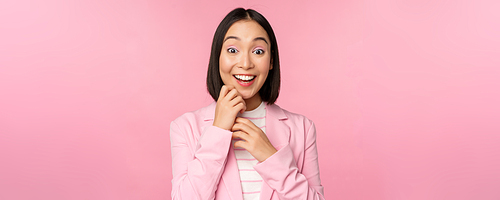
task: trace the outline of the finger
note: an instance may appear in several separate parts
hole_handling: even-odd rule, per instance
[[[233,131],[232,138],[233,139],[240,139],[245,141],[249,141],[247,140],[251,139],[247,133],[240,131],[235,131],[234,133]]]
[[[238,112],[241,112],[241,110],[245,110],[245,106],[244,103],[240,102],[237,102],[239,103],[235,103],[237,104],[233,106]]]
[[[224,98],[229,102],[230,101],[231,101],[238,96],[238,93],[236,89],[231,89],[233,90],[230,90]]]
[[[241,111],[240,111],[242,115],[246,110],[247,108],[246,103],[243,98],[242,96],[242,101],[241,101],[243,105],[243,107]]]
[[[235,107],[239,104],[241,104],[242,108],[241,106],[240,109],[246,109],[246,104],[242,96],[236,96],[233,100],[232,98],[230,105],[233,105],[231,106]],[[237,110],[240,111],[242,110]]]
[[[231,100],[232,102],[233,100],[234,106],[232,107],[236,107],[240,102],[242,104],[240,108],[239,107],[239,112],[242,113],[246,110],[246,103],[242,96],[240,95]]]
[[[230,101],[232,103],[230,103],[233,107],[237,105],[239,103],[244,103],[244,101],[242,97],[241,96],[237,96]]]
[[[244,102],[244,101],[239,103],[234,107],[238,109],[240,113],[241,113],[245,112],[246,108],[246,104]]]
[[[235,124],[238,123],[244,124],[250,128],[256,131],[261,129],[254,124],[251,120],[245,118],[239,117],[238,116],[235,120]]]
[[[218,101],[222,99],[227,95],[228,91],[228,87],[225,85],[223,85],[220,91]]]
[[[247,125],[242,123],[235,123],[231,129],[233,131],[242,131],[246,133],[248,135],[254,135],[256,131]]]
[[[219,95],[219,98],[224,98],[229,95],[229,93],[233,90],[235,90],[235,87],[230,85],[223,85],[221,89],[221,91]]]
[[[235,86],[231,85],[225,85],[227,88],[229,92],[230,90],[235,89]]]
[[[242,117],[238,117],[234,120],[237,122],[243,123],[246,124],[252,121],[249,121],[251,120]]]
[[[240,141],[236,141],[233,146],[235,147],[233,148],[242,148],[246,150],[248,150],[248,142],[247,142],[243,140],[238,140]]]

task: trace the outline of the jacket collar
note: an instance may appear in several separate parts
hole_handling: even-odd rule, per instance
[[[275,118],[279,120],[283,120],[288,118],[284,112],[277,104],[269,105],[265,102],[266,107],[267,111],[266,116],[269,116]],[[207,121],[214,120],[216,105],[217,105],[215,101],[209,105],[207,106],[205,111],[204,112],[204,121]]]

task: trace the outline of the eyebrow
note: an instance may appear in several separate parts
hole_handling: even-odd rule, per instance
[[[241,39],[235,36],[229,36],[225,38],[223,42],[224,42],[229,39],[235,39],[241,41]],[[263,37],[257,37],[252,40],[254,41],[261,40],[265,42],[267,44],[268,44],[267,40]]]

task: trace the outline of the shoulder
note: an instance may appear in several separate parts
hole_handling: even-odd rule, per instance
[[[178,125],[180,125],[189,124],[206,120],[210,116],[211,110],[215,108],[215,103],[211,103],[211,104],[193,111],[190,111],[183,114],[178,117],[171,122]]]
[[[306,129],[307,129],[313,125],[314,125],[313,121],[305,116],[301,114],[290,111],[286,109],[284,109],[279,106],[275,104],[271,105],[269,105],[270,108],[276,112],[276,111],[281,112],[283,113],[286,119],[286,121],[290,121],[288,122],[293,125],[302,127]]]
[[[309,146],[316,141],[316,129],[315,125],[312,120],[305,116],[300,114],[283,109],[276,105],[273,105],[272,111],[273,109],[275,113],[282,112],[285,117],[280,119],[290,130],[289,141],[291,145],[296,148],[299,148],[298,152],[301,152],[300,148]]]

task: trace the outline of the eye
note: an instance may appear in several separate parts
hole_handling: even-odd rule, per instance
[[[256,49],[255,51],[254,49],[254,53],[258,55],[263,54],[264,54],[264,50],[260,49]]]
[[[230,53],[236,53],[239,51],[237,49],[230,47],[232,48],[228,48],[227,51]]]

